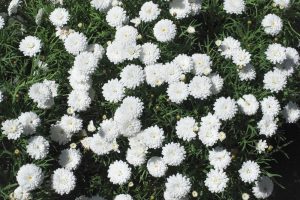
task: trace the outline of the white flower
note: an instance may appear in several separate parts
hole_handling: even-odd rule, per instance
[[[240,80],[245,81],[250,80],[254,80],[256,77],[256,73],[255,69],[252,64],[247,64],[247,65],[240,70],[239,69],[238,75],[240,79]]]
[[[180,82],[170,83],[167,89],[167,93],[170,100],[175,103],[179,104],[186,100],[189,94],[188,87],[188,85],[182,82]]]
[[[191,15],[194,16],[200,13],[200,12],[202,5],[202,1],[200,0],[189,0],[189,1],[191,8]]]
[[[187,73],[191,71],[193,68],[193,64],[194,64],[192,59],[191,57],[186,55],[187,54],[180,54],[174,58],[173,62],[177,65],[179,66],[183,73]]]
[[[131,173],[131,169],[126,162],[119,160],[117,161],[116,161],[111,164],[110,165],[108,171],[108,177],[113,184],[123,185],[125,183],[130,179]]]
[[[265,176],[261,176],[255,183],[255,186],[253,186],[252,191],[254,196],[259,199],[265,199],[269,197],[272,193],[273,191],[274,185],[272,181],[269,177]]]
[[[283,25],[281,18],[274,14],[269,14],[265,16],[262,21],[262,25],[264,29],[265,33],[273,36],[277,35],[282,29]]]
[[[290,0],[273,0],[273,1],[275,5],[280,7],[281,9],[288,8],[290,5]]]
[[[42,169],[34,164],[26,164],[22,166],[21,166],[18,172],[17,173],[16,178],[19,185],[23,189],[27,191],[29,191],[33,190],[37,188],[42,184],[44,177],[42,170]]]
[[[270,71],[265,74],[264,77],[263,84],[264,82],[264,88],[270,90],[272,92],[278,93],[278,92],[283,90],[287,82],[287,77],[279,70],[272,70],[274,71]]]
[[[138,65],[130,64],[125,67],[120,74],[121,79],[120,80],[121,84],[122,82],[124,86],[131,89],[134,89],[139,86],[144,82],[145,76],[143,69]]]
[[[190,5],[189,0],[172,0],[169,5],[170,8],[169,9],[170,14],[176,18],[177,19],[181,19],[187,17],[191,12],[191,3]]]
[[[47,155],[49,153],[49,149],[50,145],[49,143],[44,137],[40,136],[33,136],[35,137],[31,137],[28,141],[28,145],[26,147],[26,151],[30,156],[32,158],[37,160],[38,159],[44,159]]]
[[[146,42],[148,43],[144,43],[141,47],[141,49],[140,58],[139,56],[140,61],[146,65],[151,65],[156,63],[156,62],[160,57],[160,50],[157,45],[150,42]]]
[[[259,103],[254,95],[250,94],[245,94],[247,95],[244,95],[236,101],[241,111],[245,114],[250,116],[256,114],[257,111],[259,107]]]
[[[66,169],[62,168],[59,168],[54,171],[52,176],[51,179],[52,183],[52,187],[55,191],[57,193],[61,195],[66,194],[68,194],[75,188],[76,184],[76,178],[74,174],[70,171]]]
[[[121,135],[125,136],[126,137],[130,137],[134,136],[138,133],[140,132],[142,125],[140,120],[135,118],[130,118],[126,117],[122,119],[123,118],[116,118],[116,117],[114,118],[117,123],[118,129]],[[126,114],[125,112],[124,114]]]
[[[72,135],[68,133],[65,132],[62,127],[58,124],[53,124],[55,125],[51,125],[50,130],[50,136],[51,140],[56,142],[60,144],[61,145],[63,145],[71,141],[71,139]]]
[[[256,150],[257,150],[259,154],[263,153],[268,147],[266,140],[261,140],[261,139],[257,142],[256,146]]]
[[[105,52],[105,50],[103,46],[99,44],[92,44],[88,45],[86,50],[89,52],[92,52],[97,60],[101,60],[102,59]]]
[[[110,102],[115,103],[121,101],[125,94],[124,95],[125,90],[124,85],[117,79],[112,79],[103,85],[102,90],[102,95],[104,96],[105,100]]]
[[[88,92],[80,90],[72,90],[70,94],[68,96],[68,102],[67,100],[68,106],[69,106],[75,110],[73,111],[83,111],[87,110],[90,106],[91,102],[91,98],[89,96]]]
[[[201,126],[198,133],[199,137],[199,138],[204,145],[208,147],[211,146],[212,146],[218,141],[219,137],[219,133],[217,129],[209,128],[205,126]]]
[[[22,51],[23,55],[26,56],[32,57],[36,55],[41,52],[41,46],[42,48],[41,40],[38,38],[34,36],[28,36],[21,40],[21,41],[19,45],[19,50]]]
[[[136,17],[130,20],[130,22],[134,24],[135,27],[138,27],[140,25],[141,21],[142,20],[138,17]]]
[[[115,36],[115,40],[124,43],[135,43],[137,39],[138,35],[138,33],[137,29],[131,26],[127,25],[125,26],[124,26],[117,28]]]
[[[264,98],[263,98],[260,103],[261,105],[261,109],[264,116],[276,117],[279,113],[281,108],[280,107],[279,101],[274,97],[273,96],[269,96]]]
[[[209,158],[208,158],[211,165],[213,165],[215,169],[217,169],[221,170],[226,169],[229,165],[231,161],[231,157],[229,152],[224,149],[220,147],[217,147],[209,151]]]
[[[144,68],[146,77],[146,82],[152,87],[160,86],[160,85],[164,83],[165,79],[164,72],[163,74],[163,69],[164,69],[162,64],[155,64],[153,65],[148,65]]]
[[[28,191],[20,186],[19,186],[14,190],[13,194],[13,198],[16,200],[28,200],[32,199],[32,196],[29,191]]]
[[[250,196],[248,193],[243,193],[242,196],[242,200],[249,200]]]
[[[13,14],[17,13],[17,9],[21,2],[21,0],[11,0],[11,1],[8,7],[8,15],[11,16]]]
[[[69,19],[69,12],[64,8],[57,8],[53,11],[52,11],[49,17],[50,20],[53,25],[56,26],[60,27],[67,24],[67,23]]]
[[[183,118],[182,118],[178,121],[177,121],[175,129],[176,129],[176,133],[178,137],[186,141],[190,141],[194,139],[196,137],[196,133],[195,133],[198,129],[197,123],[196,122],[194,118],[190,117],[185,117]]]
[[[211,87],[212,94],[216,94],[220,93],[223,87],[224,83],[224,79],[218,74],[213,73],[215,74],[210,74],[209,77],[211,79],[212,85],[212,89]]]
[[[232,59],[233,63],[237,65],[237,66],[241,66],[244,67],[248,64],[249,64],[251,60],[251,56],[250,53],[243,49],[237,49],[239,50],[234,50],[232,53]]]
[[[165,63],[162,72],[164,75],[165,81],[170,84],[178,82],[183,74],[181,68],[173,61],[174,62]]]
[[[190,192],[191,188],[191,184],[190,179],[185,176],[181,174],[177,173],[176,175],[172,175],[167,178],[166,186],[166,190],[165,193],[167,193],[171,200],[172,199],[180,199],[184,197]]]
[[[94,134],[92,138],[90,139],[89,143],[89,147],[95,154],[99,155],[103,155],[107,154],[111,151],[113,150],[115,141],[111,142],[108,142],[102,137],[98,134],[96,134],[98,133]]]
[[[228,120],[232,119],[235,115],[237,111],[237,106],[235,100],[230,98],[231,97],[224,98],[226,97],[219,97],[214,104],[214,108],[215,114],[219,119],[224,120]]]
[[[274,43],[269,45],[265,53],[266,57],[266,59],[270,61],[271,63],[275,64],[279,64],[283,63],[283,62],[286,58],[286,48],[282,46],[283,45],[276,43]]]
[[[190,34],[194,34],[196,31],[194,27],[193,26],[189,26],[187,29],[187,32]]]
[[[171,41],[175,38],[176,34],[176,30],[177,30],[176,26],[171,20],[165,19],[161,19],[163,20],[158,21],[155,25],[153,29],[154,35],[156,39],[160,42],[167,42]]]
[[[113,7],[108,11],[106,16],[106,20],[109,25],[113,27],[121,27],[128,19],[127,14],[126,16],[126,12],[122,7],[116,6],[114,7]]]
[[[205,99],[212,94],[212,84],[211,79],[205,76],[194,76],[194,77],[190,82],[188,86],[189,91],[190,95],[191,95],[195,98],[203,100]]]
[[[0,30],[4,27],[5,23],[4,19],[1,15],[0,17]]]
[[[242,14],[245,10],[245,4],[244,0],[225,0],[224,3],[224,9],[226,13],[233,14]]]
[[[163,160],[167,165],[174,166],[178,166],[182,163],[185,158],[186,154],[186,152],[183,146],[179,146],[181,145],[178,143],[174,143],[173,142],[166,144],[162,149]]]
[[[201,116],[201,121],[200,123],[201,127],[205,127],[209,129],[214,129],[218,131],[220,129],[221,123],[219,119],[216,115],[211,115],[213,114],[209,113],[206,116],[202,117]]]
[[[147,165],[148,172],[153,176],[156,177],[160,177],[164,176],[168,168],[163,159],[159,157],[153,156],[155,157],[152,157],[148,160]]]
[[[250,160],[248,161],[243,162],[241,169],[238,171],[240,176],[241,180],[246,183],[251,183],[255,181],[256,181],[259,176],[261,172],[260,173],[260,168],[258,164],[255,162]]]
[[[216,169],[212,169],[207,173],[207,177],[205,181],[205,185],[208,189],[210,192],[215,193],[219,193],[224,191],[227,186],[227,184],[229,180],[226,174],[221,170]]]
[[[192,55],[192,59],[194,64],[194,70],[196,75],[208,75],[212,70],[211,68],[212,62],[210,58],[211,57],[206,54],[202,54],[196,53]]]
[[[236,50],[240,49],[241,48],[240,45],[241,45],[239,41],[231,37],[226,37],[222,42],[221,40],[221,44],[219,48],[219,51],[221,51],[221,55],[228,59],[228,58],[232,58],[232,53]]]
[[[119,122],[124,119],[120,119],[125,116],[123,115],[126,115],[126,118],[132,119],[140,117],[143,111],[144,107],[143,102],[139,98],[131,96],[127,96],[127,97],[123,99],[122,103],[115,113],[115,120]]]
[[[282,113],[287,123],[295,123],[299,120],[300,116],[300,109],[298,105],[296,103],[289,101],[288,104],[287,103],[283,109]]]
[[[152,1],[148,1],[143,4],[139,12],[139,18],[144,22],[149,22],[153,21],[157,19],[161,11],[157,4],[153,3]]]
[[[117,124],[113,119],[105,119],[107,120],[103,120],[99,127],[98,134],[102,137],[108,142],[112,142],[114,140],[119,136],[119,132]]]
[[[112,0],[93,0],[89,3],[91,3],[91,6],[100,11],[104,11],[108,10],[111,6],[112,4]]]
[[[20,121],[17,119],[10,119],[12,120],[7,120],[2,122],[1,126],[2,134],[6,135],[8,139],[13,140],[15,140],[19,138],[24,131],[24,128]]]
[[[61,153],[58,158],[59,159],[58,162],[63,168],[70,170],[75,170],[79,165],[81,161],[81,158],[82,156],[80,151],[76,149],[65,149],[61,151]]]
[[[127,151],[126,158],[127,162],[133,165],[134,166],[139,166],[145,163],[146,159],[147,148],[144,145],[140,144],[139,145],[135,145],[135,146],[128,149]]]
[[[81,52],[84,51],[87,47],[87,39],[85,35],[81,33],[75,32],[73,32],[68,35],[64,41],[64,45],[67,52],[73,55],[77,55]]]
[[[259,134],[261,135],[265,135],[266,137],[270,137],[274,135],[276,132],[278,127],[275,120],[272,117],[268,116],[264,116],[257,124],[257,126],[259,130]]]
[[[116,196],[115,196],[114,200],[133,200],[133,198],[128,194],[120,194]]]
[[[21,113],[21,114],[18,118],[18,119],[23,126],[23,130],[25,135],[31,135],[35,133],[38,126],[40,126],[41,122],[41,121],[37,114],[33,112],[24,112],[26,113]]]
[[[74,64],[74,69],[78,70],[80,73],[89,75],[93,73],[96,69],[97,68],[98,60],[96,56],[91,52],[81,52],[75,57]]]
[[[72,134],[77,132],[81,130],[82,128],[82,120],[80,119],[76,116],[71,116],[65,115],[63,116],[62,116],[60,121],[59,124],[64,131],[65,132],[69,134]]]
[[[155,149],[160,148],[165,138],[163,129],[160,128],[156,125],[155,125],[145,129],[142,133],[143,137],[143,141],[142,141],[148,148],[152,148]]]

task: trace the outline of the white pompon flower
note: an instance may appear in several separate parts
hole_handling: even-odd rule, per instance
[[[152,1],[148,1],[143,4],[139,12],[139,18],[144,22],[149,22],[153,21],[157,19],[161,11],[157,4],[153,3]]]
[[[108,11],[106,16],[106,20],[109,25],[113,27],[120,27],[127,22],[128,18],[126,14],[126,12],[122,7],[116,6],[114,7],[113,7]]]
[[[0,17],[0,30],[3,29],[3,28],[5,24],[4,18],[1,16]]]
[[[235,115],[237,111],[237,106],[235,100],[229,97],[225,98],[226,97],[221,97],[217,99],[214,104],[214,108],[215,114],[219,119],[224,120],[228,120],[232,119]]]
[[[53,11],[52,11],[49,17],[49,18],[51,22],[54,26],[60,27],[67,24],[67,23],[69,19],[69,14],[68,10],[67,10],[64,8],[57,8]]]
[[[214,166],[215,169],[223,170],[226,169],[229,165],[231,161],[231,157],[230,152],[229,152],[221,147],[217,147],[209,151],[209,160],[210,164]]]
[[[44,177],[43,173],[41,168],[34,164],[26,164],[22,166],[21,166],[16,176],[17,181],[20,187],[22,187],[24,190],[29,191],[33,190],[37,188],[42,184]]]
[[[2,134],[6,135],[8,139],[13,140],[15,140],[19,138],[24,131],[24,128],[20,121],[17,119],[10,119],[12,120],[7,120],[2,122],[1,126]]]
[[[274,185],[272,181],[269,177],[265,176],[261,176],[255,183],[255,184],[252,189],[253,194],[256,198],[261,199],[265,199],[269,197],[272,193],[274,188]]]
[[[190,141],[194,139],[196,136],[196,132],[198,131],[198,127],[196,122],[194,118],[190,117],[186,117],[182,118],[178,121],[177,121],[175,129],[176,129],[176,135],[180,138],[186,141]]]
[[[278,126],[276,123],[278,123],[272,118],[274,117],[268,116],[264,116],[257,124],[257,126],[259,130],[259,134],[261,135],[265,135],[266,137],[270,137],[274,135],[276,133]]]
[[[156,149],[161,147],[163,142],[165,138],[164,132],[162,128],[160,128],[156,125],[149,127],[146,129],[141,133],[142,135],[143,140],[142,142],[149,148],[151,148]]]
[[[279,70],[272,70],[274,71],[270,71],[265,74],[264,77],[263,84],[264,82],[264,88],[270,90],[271,92],[278,93],[278,92],[283,90],[287,83],[287,78],[283,72]]]
[[[112,119],[106,119],[102,121],[98,130],[98,134],[102,137],[108,142],[112,142],[114,140],[119,136],[119,132],[117,122]]]
[[[212,84],[211,79],[205,76],[194,76],[194,77],[190,82],[188,86],[189,92],[194,98],[203,100],[207,98],[212,94]]]
[[[31,158],[36,159],[36,160],[45,158],[49,152],[50,143],[49,145],[49,143],[44,137],[40,136],[33,136],[28,140],[28,144],[26,147],[26,151],[30,156]]]
[[[116,161],[111,164],[110,165],[108,171],[108,177],[113,184],[123,185],[124,184],[130,179],[131,175],[131,169],[126,162],[119,160],[117,161]]]
[[[141,47],[141,49],[140,58],[139,56],[140,61],[144,63],[146,65],[150,65],[155,64],[160,57],[160,50],[157,45],[150,42],[146,42],[148,43],[144,43]]]
[[[81,130],[82,128],[82,120],[76,116],[63,115],[59,123],[60,126],[64,131],[65,132],[69,134],[73,134]]]
[[[268,147],[266,140],[262,140],[260,139],[256,144],[256,149],[258,152],[260,154],[264,152],[265,152],[265,151]]]
[[[206,180],[204,181],[206,186],[210,192],[215,193],[219,193],[224,191],[227,186],[229,179],[224,171],[216,169],[212,169],[208,172]]]
[[[236,101],[241,111],[245,114],[250,116],[256,114],[259,107],[259,103],[254,95],[250,94],[245,94],[247,95],[244,95]]]
[[[126,161],[134,166],[139,166],[145,163],[146,159],[147,149],[143,144],[137,144],[139,145],[135,145],[135,146],[128,149],[126,155]]]
[[[233,14],[242,14],[245,10],[245,4],[244,0],[225,0],[224,3],[224,9],[226,13]]]
[[[212,94],[216,94],[220,93],[223,87],[224,83],[224,79],[218,74],[212,73],[214,74],[210,74],[209,77],[211,79],[212,85],[212,89],[211,87]]]
[[[290,7],[290,0],[273,0],[273,1],[275,5],[280,7],[281,9],[285,9],[289,7]]]
[[[34,36],[28,36],[21,40],[21,41],[19,45],[19,50],[22,51],[23,55],[26,56],[32,57],[36,55],[41,52],[41,50],[42,44],[40,39]]]
[[[169,4],[169,10],[170,14],[176,18],[177,19],[182,19],[186,17],[188,17],[189,14],[191,14],[191,5],[189,0],[171,0]]]
[[[238,171],[240,176],[241,180],[246,183],[251,183],[255,181],[256,181],[260,174],[261,173],[259,165],[255,162],[250,160],[248,161],[243,162],[241,169]]]
[[[125,90],[124,85],[117,79],[112,79],[103,85],[102,90],[102,95],[104,96],[105,100],[110,102],[114,103],[118,102],[122,100],[125,94],[124,95]]]
[[[152,157],[148,160],[147,165],[148,172],[154,177],[160,177],[164,176],[168,168],[163,159],[159,157],[153,156],[155,157]]]
[[[99,11],[101,12],[106,11],[112,6],[112,0],[93,0],[90,2],[92,7],[93,7]]]
[[[21,114],[18,118],[18,119],[23,126],[25,136],[26,135],[31,135],[35,133],[36,132],[36,128],[41,125],[41,121],[40,119],[36,113],[29,111],[31,112],[27,112],[21,113]]]
[[[276,43],[274,43],[269,45],[265,53],[266,57],[266,59],[270,61],[273,64],[279,64],[283,63],[283,62],[286,58],[286,48],[282,46],[283,45]]]
[[[245,50],[243,49],[237,49],[239,50],[234,50],[232,53],[232,59],[233,63],[240,67],[244,67],[248,64],[250,63],[251,59],[251,54]]]
[[[186,100],[189,94],[188,87],[188,85],[182,82],[180,82],[170,83],[167,89],[167,93],[170,100],[171,101],[178,104],[182,103],[185,99]]]
[[[122,82],[124,86],[130,89],[134,89],[139,86],[144,82],[145,76],[144,71],[141,66],[132,64],[125,66],[120,74],[121,79],[120,80],[121,84]]]
[[[205,126],[201,126],[198,133],[199,138],[204,145],[208,147],[213,146],[219,139],[219,134],[218,130],[213,128],[209,128]]]
[[[30,192],[20,186],[19,186],[14,190],[13,195],[13,199],[16,200],[31,200],[32,198],[32,196]]]
[[[182,146],[178,143],[174,143],[173,142],[166,144],[162,149],[163,160],[167,165],[174,166],[178,166],[182,163],[185,158],[186,154],[186,152],[183,146]]]
[[[50,136],[51,140],[56,142],[60,144],[61,145],[63,145],[71,141],[72,134],[68,133],[65,132],[62,127],[58,124],[53,124],[52,126],[51,124],[50,131]]]
[[[238,75],[240,79],[240,80],[244,81],[248,81],[253,80],[256,78],[256,72],[254,66],[252,64],[248,64],[245,66],[240,70],[239,69]]]
[[[153,29],[154,35],[156,39],[160,42],[167,42],[171,41],[175,38],[177,29],[175,24],[170,20],[166,19],[161,19],[163,20],[158,21],[155,25]]]
[[[67,52],[73,55],[77,55],[81,52],[85,50],[86,50],[87,46],[87,39],[85,35],[81,33],[75,32],[73,32],[68,35],[64,41],[64,45]]]
[[[54,171],[52,176],[51,179],[52,183],[52,187],[56,193],[60,194],[61,195],[68,194],[75,188],[76,184],[76,178],[74,174],[70,171],[67,169],[61,168],[59,168]]]
[[[191,57],[185,54],[180,54],[174,58],[173,62],[180,67],[180,68],[183,73],[187,73],[191,71],[193,68],[194,63]]]
[[[128,194],[120,194],[116,196],[115,196],[114,200],[133,200],[133,198]]]
[[[72,90],[70,94],[68,96],[68,100],[67,102],[69,107],[71,107],[74,111],[78,111],[78,112],[87,110],[90,106],[91,102],[91,99],[88,92],[87,91],[77,90]]]
[[[283,24],[281,18],[274,14],[269,14],[265,16],[262,21],[262,25],[264,29],[265,33],[273,36],[277,35],[282,30]]]
[[[196,75],[208,75],[212,71],[211,67],[212,63],[210,56],[206,55],[208,54],[202,54],[196,53],[192,55],[192,59],[194,64],[194,70]]]
[[[172,175],[167,178],[166,186],[166,190],[165,192],[169,198],[167,199],[181,199],[183,198],[190,192],[191,188],[191,183],[189,178],[181,174],[177,173],[176,175]]]
[[[64,168],[70,170],[75,170],[79,165],[81,161],[81,157],[82,157],[80,150],[69,148],[71,149],[66,149],[62,150],[60,156],[59,154],[58,163]]]
[[[300,109],[298,105],[294,102],[289,101],[288,104],[287,103],[283,109],[282,113],[287,123],[295,123],[299,120],[300,116]]]
[[[159,64],[147,65],[144,69],[145,73],[146,81],[151,87],[154,87],[162,85],[165,81],[166,76],[165,78],[163,71],[164,73],[164,67],[163,65],[158,63]]]
[[[219,51],[220,51],[222,56],[223,56],[227,59],[232,58],[232,53],[236,50],[240,49],[242,47],[240,47],[241,45],[239,41],[229,36],[229,37],[224,38],[224,39],[219,46]]]
[[[260,103],[261,105],[261,109],[264,116],[276,117],[279,113],[281,109],[280,106],[279,101],[273,96],[270,96],[263,98]]]
[[[107,154],[111,151],[113,150],[115,143],[116,145],[115,141],[109,142],[108,142],[102,137],[98,134],[94,134],[88,142],[90,143],[87,145],[92,151],[94,153],[98,155],[103,155]]]

